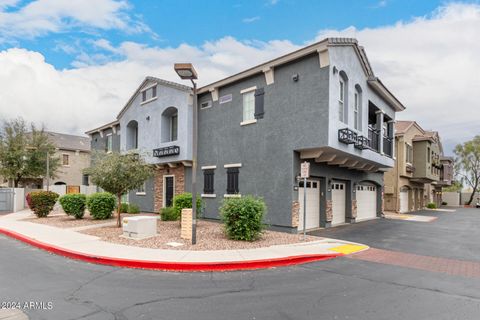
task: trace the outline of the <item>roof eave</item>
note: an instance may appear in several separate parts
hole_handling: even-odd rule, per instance
[[[371,77],[371,78],[367,80],[367,82],[375,92],[381,96],[396,112],[400,112],[405,110],[406,108],[385,86],[377,77]]]

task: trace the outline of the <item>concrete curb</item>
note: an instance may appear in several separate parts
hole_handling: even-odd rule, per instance
[[[317,261],[332,259],[343,255],[342,253],[318,254],[291,256],[271,259],[223,262],[169,262],[125,259],[86,254],[66,249],[41,242],[16,232],[0,228],[0,234],[10,237],[51,253],[77,260],[97,264],[128,268],[182,272],[201,272],[224,271],[252,270],[297,265]]]

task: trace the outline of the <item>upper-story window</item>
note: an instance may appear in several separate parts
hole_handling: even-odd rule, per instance
[[[362,102],[362,93],[361,89],[359,85],[355,85],[354,102],[353,110],[354,122],[354,128],[357,130],[361,130],[361,116],[362,110],[361,106]]]
[[[126,137],[126,149],[128,150],[137,149],[138,147],[138,122],[134,120],[132,120],[127,124]]]
[[[62,165],[64,166],[68,166],[69,164],[69,155],[67,154],[63,154],[62,157]]]
[[[106,152],[112,152],[113,150],[113,138],[112,134],[108,134],[110,135],[107,135],[106,140],[106,149],[105,147]]]
[[[142,97],[142,103],[148,102],[156,98],[157,96],[157,88],[156,84],[152,86],[146,88],[141,91]]]
[[[178,140],[178,109],[174,107],[168,107],[162,114],[161,128],[162,132],[161,142],[167,142],[174,141]]]
[[[413,147],[410,145],[409,144],[405,144],[405,149],[406,159],[405,159],[407,164],[413,164]]]
[[[243,93],[243,121],[247,121],[256,119],[255,118],[255,91],[254,90]]]
[[[339,121],[346,123],[345,108],[346,105],[348,105],[348,79],[345,73],[346,72],[341,71],[340,73],[339,86],[338,107],[338,111]]]
[[[430,151],[430,147],[428,147],[427,150],[427,161],[429,164],[431,160]]]
[[[176,112],[175,114],[171,116],[170,121],[171,122],[170,127],[170,135],[171,141],[176,141],[178,137],[178,115]]]

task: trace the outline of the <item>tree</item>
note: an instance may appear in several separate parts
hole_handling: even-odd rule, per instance
[[[59,158],[55,157],[55,147],[49,140],[44,128],[37,129],[33,123],[29,125],[21,118],[16,119],[4,122],[2,129],[0,131],[0,175],[8,179],[13,182],[14,187],[18,187],[20,180],[27,178],[45,178],[47,174],[47,168],[46,163],[48,154],[49,160],[49,174],[50,178],[54,178],[60,164]]]
[[[480,136],[475,136],[473,140],[467,141],[463,144],[458,144],[455,148],[454,152],[456,156],[455,161],[455,167],[456,173],[460,178],[462,183],[465,183],[470,186],[473,190],[467,205],[470,205],[474,198],[475,192],[477,192],[479,188],[480,180]]]
[[[106,191],[116,195],[117,199],[117,226],[121,227],[121,196],[131,190],[137,189],[152,175],[153,171],[151,167],[145,163],[142,157],[137,154],[130,153],[126,154],[122,154],[115,152],[107,154],[96,154],[94,163],[92,167],[86,169],[84,173],[89,175],[93,183]]]
[[[462,182],[456,180],[451,182],[453,183],[449,186],[443,188],[442,191],[447,192],[459,192],[463,189],[463,185]]]

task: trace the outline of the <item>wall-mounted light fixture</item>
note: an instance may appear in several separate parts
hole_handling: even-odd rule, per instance
[[[147,116],[146,119],[148,122],[150,120],[150,116]]]
[[[353,193],[355,193],[356,192],[357,184],[355,181],[353,184]]]
[[[332,181],[333,180],[329,179],[327,181],[327,188],[328,192],[331,192],[332,188],[331,189]]]

